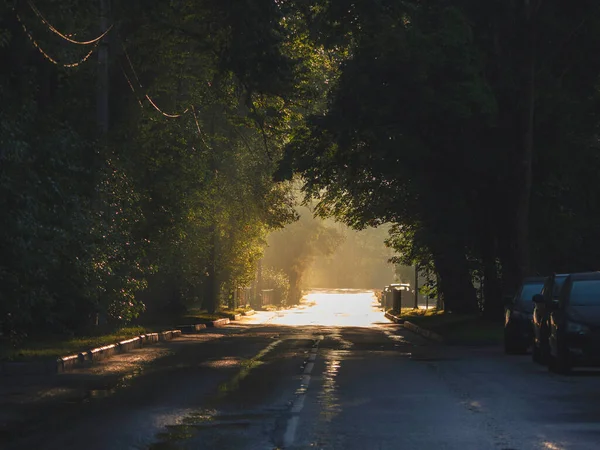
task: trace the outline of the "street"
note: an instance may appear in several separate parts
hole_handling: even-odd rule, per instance
[[[300,308],[275,312],[260,312],[228,327],[181,338],[157,348],[160,358],[140,362],[136,369],[107,383],[104,375],[65,374],[59,380],[64,389],[78,394],[23,408],[22,422],[1,434],[0,448],[13,449],[372,449],[471,449],[475,450],[576,449],[600,449],[600,373],[584,370],[567,377],[554,374],[531,362],[530,356],[504,356],[500,347],[450,347],[433,343],[385,320],[371,291],[322,290],[309,293]]]

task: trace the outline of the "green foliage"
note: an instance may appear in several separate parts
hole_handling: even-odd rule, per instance
[[[326,225],[320,220],[314,218],[310,209],[302,206],[299,210],[300,217],[298,221],[289,225],[284,229],[275,231],[269,235],[268,241],[269,246],[266,250],[264,260],[265,266],[271,268],[276,271],[285,273],[289,281],[289,304],[297,304],[302,296],[302,289],[305,275],[317,255],[327,256],[332,254],[343,241],[344,237],[336,228]]]
[[[532,272],[589,270],[595,267],[592,256],[600,248],[593,229],[597,224],[595,203],[597,184],[588,183],[597,169],[598,81],[599,6],[590,2],[578,10],[557,1],[539,2],[539,8],[529,9],[535,2],[422,2],[374,3],[324,0],[302,11],[313,19],[315,39],[330,49],[344,48],[344,60],[324,114],[314,114],[289,145],[282,172],[292,167],[306,178],[306,196],[318,200],[317,214],[335,217],[358,229],[387,222],[394,224],[388,244],[398,252],[396,263],[424,266],[440,274],[440,287],[449,309],[469,311],[477,306],[472,274],[485,277],[486,311],[497,312],[501,290],[511,292],[528,263],[521,238],[529,233],[529,245],[533,251]],[[529,187],[528,136],[533,133],[533,186]],[[532,192],[532,218],[521,206]],[[533,130],[528,129],[528,108],[533,105]],[[536,40],[535,51],[530,53],[530,35]],[[588,175],[576,176],[576,170],[589,171]],[[527,85],[532,87],[534,96],[530,99]]]
[[[264,289],[274,289],[274,298],[277,306],[284,306],[288,305],[290,287],[290,281],[288,275],[282,270],[278,270],[267,266],[263,271],[262,276]]]
[[[283,226],[296,218],[288,187],[273,182],[273,176],[294,121],[302,117],[289,106],[302,64],[287,47],[288,33],[282,23],[281,8],[266,0],[233,4],[208,0],[200,2],[114,2],[110,17],[114,26],[108,36],[110,127],[108,136],[99,136],[96,130],[96,52],[87,62],[69,69],[59,63],[77,61],[83,49],[52,33],[29,6],[21,3],[16,11],[38,45],[59,64],[54,64],[31,45],[9,2],[0,2],[0,56],[8,68],[0,74],[0,205],[2,209],[0,242],[5,257],[0,264],[0,329],[17,342],[33,332],[80,333],[106,323],[112,326],[166,311],[175,312],[194,306],[214,310],[225,293],[251,283],[269,231]],[[92,38],[97,28],[98,5],[48,1],[37,5],[52,25],[79,39]],[[171,119],[155,109],[151,102],[168,113],[182,112],[181,116]]]

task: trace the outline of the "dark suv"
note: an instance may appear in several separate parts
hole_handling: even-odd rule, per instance
[[[545,277],[532,277],[525,278],[516,295],[506,306],[505,311],[504,342],[505,352],[510,354],[519,353],[525,353],[531,344],[532,340],[532,330],[533,296],[540,293],[545,281]]]
[[[549,321],[549,368],[560,373],[565,373],[575,366],[600,366],[600,272],[571,274],[566,279],[560,292],[558,305],[551,307]]]
[[[534,305],[532,322],[533,330],[533,340],[532,357],[533,361],[542,364],[547,364],[549,355],[549,322],[550,312],[552,308],[558,305],[560,290],[569,274],[553,274],[547,278],[540,294],[534,296]]]

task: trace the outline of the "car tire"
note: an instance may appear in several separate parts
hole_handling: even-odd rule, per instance
[[[504,339],[504,350],[505,354],[513,354],[515,353],[514,342],[510,337],[505,334]]]
[[[540,364],[545,365],[549,365],[550,356],[550,352],[549,347],[546,343],[546,345],[541,345],[539,349]]]
[[[517,340],[505,334],[504,339],[504,350],[506,354],[522,354],[526,352],[526,347],[517,342]]]
[[[550,355],[549,359],[548,368],[553,372],[559,374],[565,375],[571,372],[572,366],[569,361],[566,353],[559,350],[556,356]]]
[[[542,354],[541,350],[537,345],[533,344],[532,349],[532,354],[531,352],[532,357],[532,361],[538,364],[542,364]]]

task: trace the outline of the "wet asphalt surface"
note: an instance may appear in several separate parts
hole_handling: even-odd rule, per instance
[[[276,313],[261,313],[234,326],[182,338],[154,350],[161,357],[135,360],[134,364],[111,373],[77,374],[58,379],[70,396],[59,395],[38,404],[21,405],[19,420],[0,433],[0,448],[13,449],[409,449],[421,450],[440,449],[508,450],[513,449],[600,449],[600,372],[580,371],[570,376],[555,375],[532,363],[529,356],[504,356],[500,347],[448,347],[428,341],[385,320],[369,292],[314,292],[304,308]]]

